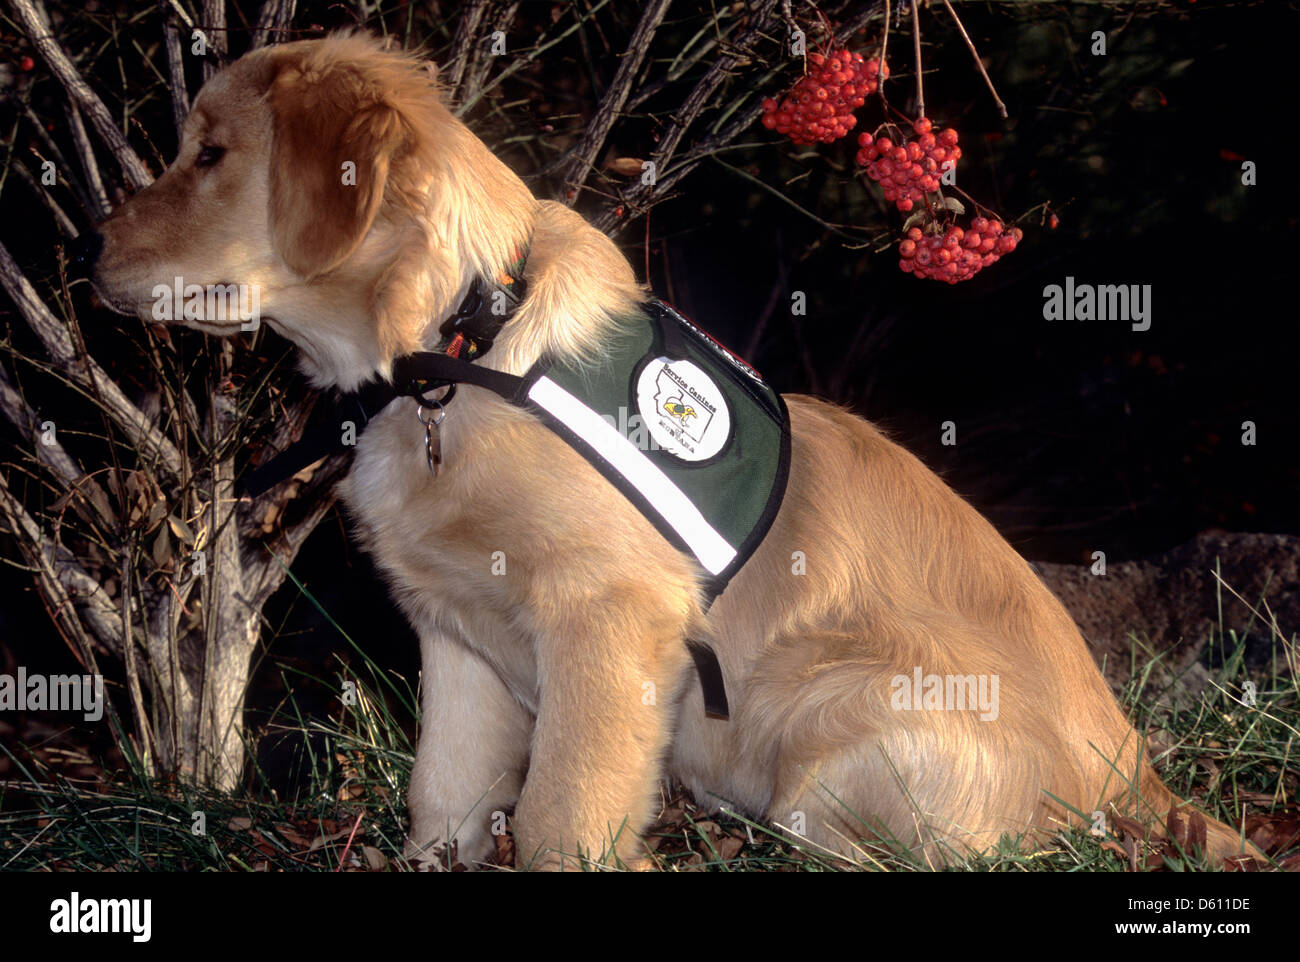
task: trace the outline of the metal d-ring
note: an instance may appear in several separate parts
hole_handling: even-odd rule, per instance
[[[431,474],[435,479],[438,475],[441,460],[440,427],[446,415],[446,410],[441,400],[435,400],[419,399],[417,403],[417,417],[425,427],[426,435],[426,451]],[[425,413],[426,407],[431,410],[436,407],[436,414],[430,418],[426,418]]]

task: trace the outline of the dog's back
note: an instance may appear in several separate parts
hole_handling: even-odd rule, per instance
[[[1041,842],[1031,830],[1080,823],[1060,802],[1080,811],[1164,816],[1171,798],[1148,764],[1139,737],[1121,713],[1067,611],[990,524],[919,462],[868,423],[843,410],[810,398],[790,397],[794,455],[786,504],[762,547],[716,605],[711,619],[725,673],[735,680],[735,717],[728,727],[702,719],[698,693],[686,705],[673,764],[697,794],[758,812],[832,850],[845,851],[872,834],[924,849],[932,862],[992,846],[1003,832]],[[1224,855],[1240,850],[1235,834],[1214,822],[1211,848]]]

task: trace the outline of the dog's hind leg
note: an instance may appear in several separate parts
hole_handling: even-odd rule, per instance
[[[407,846],[407,857],[426,867],[448,867],[447,842],[456,841],[456,859],[471,869],[494,852],[493,826],[505,827],[504,813],[519,799],[527,760],[533,717],[514,697],[493,668],[484,659],[460,643],[431,632],[422,632],[423,689],[421,730],[409,790],[411,825]]]

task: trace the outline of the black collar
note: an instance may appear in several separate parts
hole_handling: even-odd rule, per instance
[[[523,276],[527,249],[500,271],[489,288],[477,277],[456,311],[439,326],[441,341],[433,351],[402,356],[394,361],[391,380],[376,379],[347,394],[342,394],[301,438],[267,462],[245,473],[241,482],[243,494],[256,497],[324,457],[347,450],[340,425],[351,420],[359,437],[370,420],[395,399],[404,396],[422,399],[431,391],[465,382],[485,387],[512,400],[520,388],[522,379],[470,363],[488,352],[504,326],[525,298],[527,286]],[[450,398],[450,392],[440,400],[445,404]]]

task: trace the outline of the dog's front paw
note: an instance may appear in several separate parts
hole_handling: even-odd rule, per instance
[[[487,832],[479,833],[461,830],[449,844],[438,833],[418,834],[413,831],[406,841],[405,857],[417,871],[438,871],[477,870],[494,861],[498,848],[495,838]],[[420,843],[421,838],[431,839]]]

